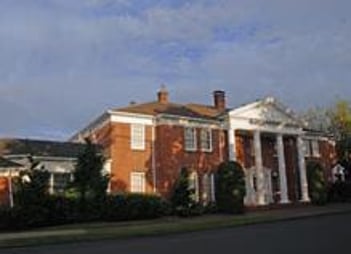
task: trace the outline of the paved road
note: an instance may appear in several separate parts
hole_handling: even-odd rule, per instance
[[[173,253],[182,254],[192,253],[210,254],[241,253],[246,254],[257,253],[264,254],[266,253],[273,254],[277,253],[282,254],[301,254],[305,253],[312,254],[351,253],[350,247],[351,223],[351,214],[338,215],[266,224],[254,225],[243,227],[178,235],[159,237],[109,241],[104,241],[80,244],[73,244],[54,246],[47,246],[23,249],[0,250],[0,254],[35,254],[47,253],[50,254],[74,254],[78,253],[91,254],[95,253],[104,254],[112,253],[127,254],[141,253],[144,254],[169,254]]]

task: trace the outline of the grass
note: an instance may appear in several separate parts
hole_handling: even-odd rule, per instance
[[[211,215],[193,218],[168,218],[159,220],[121,223],[102,223],[82,224],[62,226],[57,227],[11,234],[9,238],[3,239],[0,238],[0,248],[18,247],[64,243],[71,243],[85,241],[96,240],[119,239],[131,237],[140,237],[162,235],[186,232],[191,232],[229,227],[251,224],[270,221],[275,218],[268,216],[246,215],[237,216],[229,215]]]
[[[84,242],[91,241],[114,239],[122,239],[132,237],[137,237],[156,236],[215,229],[233,227],[253,224],[279,221],[334,214],[347,213],[351,213],[351,205],[345,205],[339,206],[335,206],[303,208],[253,213],[249,213],[242,215],[208,215],[204,216],[187,218],[169,217],[153,220],[143,221],[91,223],[67,225],[46,228],[16,233],[0,234],[0,248],[20,247],[55,244]]]

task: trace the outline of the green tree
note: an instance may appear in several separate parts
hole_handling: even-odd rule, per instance
[[[338,156],[340,161],[344,160],[348,161],[350,160],[349,155],[351,151],[351,109],[349,103],[346,101],[338,101],[334,107],[327,111],[327,115],[330,120],[330,125],[329,129],[333,134],[337,142],[337,148]]]
[[[319,205],[323,205],[326,204],[327,200],[327,189],[324,175],[324,171],[322,166],[319,162],[313,161],[312,161],[307,164],[307,173],[308,183],[309,193],[312,203]]]
[[[195,203],[193,197],[192,199],[193,194],[194,196],[195,190],[190,188],[189,183],[189,173],[187,169],[186,168],[182,168],[179,176],[177,180],[174,185],[173,192],[170,199],[174,212],[178,214],[179,215],[185,215],[190,213],[190,210],[194,204]]]
[[[15,180],[15,204],[22,207],[40,205],[45,199],[49,194],[49,179],[50,175],[48,171],[44,167],[40,167],[40,162],[33,159],[32,156],[28,156],[29,164],[28,169],[19,172],[19,176]]]
[[[87,199],[91,199],[93,201],[97,201],[101,200],[106,196],[106,192],[109,179],[109,175],[103,172],[103,167],[105,159],[99,148],[95,145],[88,139],[86,139],[86,145],[82,151],[78,156],[77,161],[75,168],[74,175],[74,179],[72,185],[73,188],[77,191],[81,204],[85,206]]]
[[[216,201],[219,211],[227,213],[240,213],[244,212],[244,197],[246,193],[245,182],[245,175],[243,170],[240,164],[231,160],[230,162],[225,162],[219,165],[218,171],[216,173],[215,182],[216,192],[215,190],[216,197]]]

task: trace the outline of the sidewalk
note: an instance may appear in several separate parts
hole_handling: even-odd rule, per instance
[[[347,213],[351,213],[351,203],[344,203],[342,204],[332,204],[320,207],[310,206],[260,211],[250,212],[243,215],[210,215],[188,218],[169,217],[148,221],[141,221],[102,223],[96,223],[61,226],[14,233],[0,233],[0,248],[17,247],[21,247],[46,244],[54,244],[84,241],[125,238],[128,237],[153,236],[177,233],[181,233],[230,227],[247,225],[261,223],[276,222],[286,220],[299,219],[311,217]]]

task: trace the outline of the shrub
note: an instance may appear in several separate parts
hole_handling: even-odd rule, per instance
[[[336,182],[330,185],[328,189],[328,201],[333,202],[342,202],[351,201],[351,183],[350,181],[346,182],[342,181],[336,181]]]
[[[307,164],[307,171],[308,185],[309,193],[311,200],[312,203],[318,205],[325,205],[327,201],[327,191],[326,184],[324,176],[324,171],[322,165],[318,162],[312,161]]]
[[[220,165],[217,172],[215,176],[216,198],[217,207],[220,212],[229,213],[244,213],[244,197],[246,193],[245,184],[244,172],[240,164],[236,162],[231,161],[229,162],[225,162]]]
[[[170,199],[173,211],[173,213],[179,216],[185,217],[197,215],[202,214],[203,210],[200,205],[196,203],[193,197],[196,190],[190,188],[189,183],[189,173],[186,168],[182,168],[179,177],[174,185],[173,192]]]
[[[153,219],[161,217],[170,214],[170,207],[169,203],[164,200],[160,197],[154,195],[136,194],[120,194],[118,195],[113,195],[108,197],[104,206],[105,210],[103,215],[103,219],[109,221],[139,220],[148,219]]]

